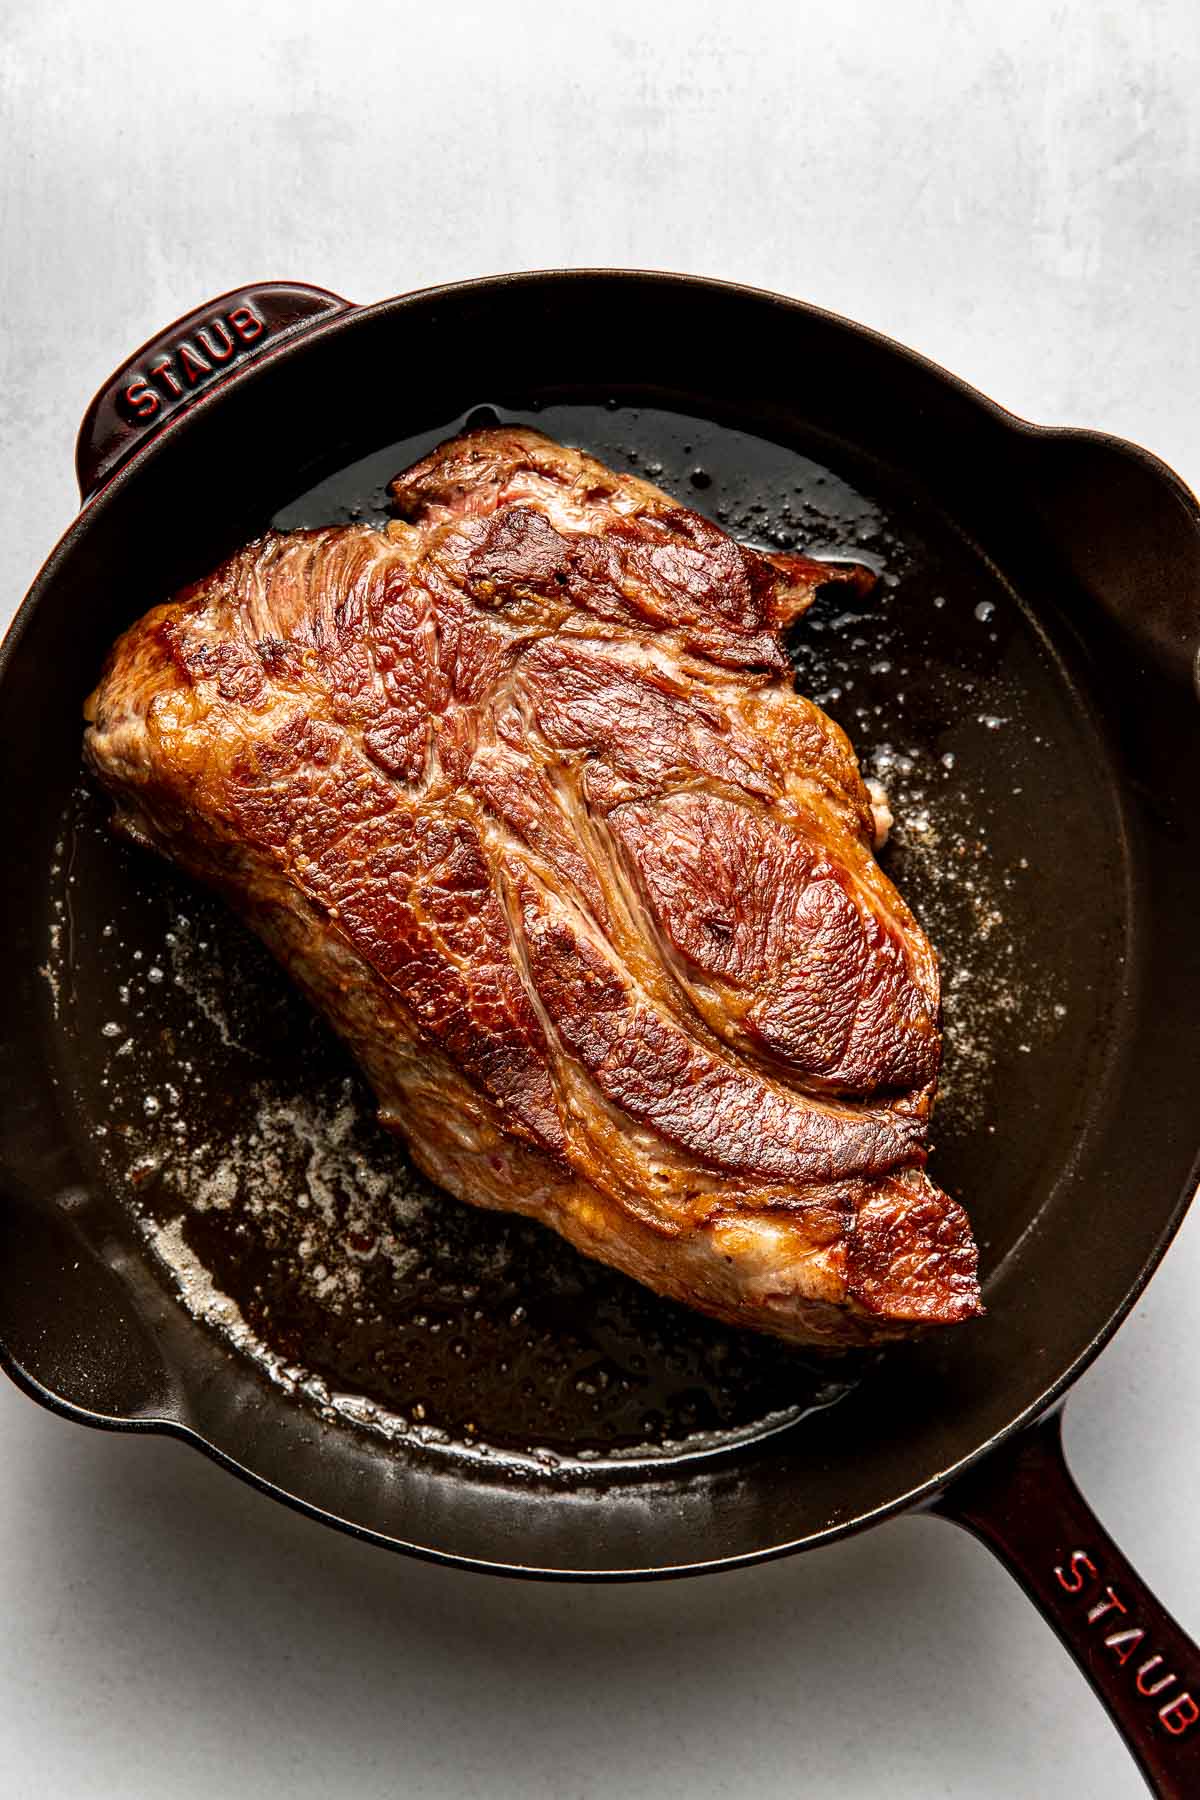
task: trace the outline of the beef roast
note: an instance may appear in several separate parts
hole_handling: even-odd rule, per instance
[[[828,581],[870,588],[866,570],[751,550],[656,488],[526,430],[492,429],[454,439],[392,483],[397,522],[265,535],[122,636],[87,707],[86,761],[117,800],[117,824],[226,896],[338,1029],[373,1083],[383,1121],[403,1134],[418,1166],[460,1200],[538,1218],[587,1254],[720,1319],[804,1343],[873,1341],[979,1312],[975,1249],[963,1210],[927,1177],[925,1141],[940,1055],[938,968],[929,943],[873,856],[873,806],[843,731],[794,689],[780,635]]]

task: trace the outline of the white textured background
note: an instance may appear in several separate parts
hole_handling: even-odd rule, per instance
[[[534,266],[607,262],[704,272],[777,288],[853,316],[916,346],[1035,420],[1099,426],[1148,443],[1199,487],[1200,11],[1195,0],[783,0],[394,4],[0,0],[0,416],[5,508],[0,544],[0,615],[13,608],[72,511],[72,435],[93,387],[143,337],[204,298],[257,276],[304,278],[362,300],[449,278]],[[521,1587],[395,1561],[289,1515],[174,1444],[89,1435],[43,1414],[5,1385],[0,1391],[0,1793],[5,1797],[387,1797],[800,1796],[1135,1796],[1141,1784],[1066,1656],[982,1548],[936,1522],[904,1521],[812,1557],[706,1581],[635,1589]],[[1192,1629],[1200,1630],[1199,1211],[1138,1310],[1071,1402],[1067,1442],[1082,1483],[1117,1536]]]

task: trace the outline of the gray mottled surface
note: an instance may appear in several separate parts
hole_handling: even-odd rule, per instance
[[[366,299],[445,278],[546,264],[634,263],[714,273],[782,289],[862,319],[918,347],[1036,420],[1103,426],[1147,443],[1200,485],[1198,285],[1200,13],[1192,0],[763,4],[417,5],[39,3],[0,3],[0,411],[6,483],[0,609],[13,606],[72,511],[72,433],[95,384],[130,347],[182,309],[248,278],[290,274]],[[969,1540],[932,1522],[904,1521],[818,1556],[704,1582],[635,1589],[526,1588],[396,1562],[284,1513],[176,1445],[87,1435],[43,1414],[6,1386],[0,1390],[0,1788],[6,1796],[504,1796],[688,1795],[1135,1796],[1141,1785],[1082,1682],[1012,1585]],[[1082,1482],[1114,1531],[1191,1626],[1200,1628],[1198,1214],[1134,1316],[1071,1402],[1067,1439]]]

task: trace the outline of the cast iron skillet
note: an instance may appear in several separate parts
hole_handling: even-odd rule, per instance
[[[656,273],[572,272],[508,276],[357,307],[315,289],[269,283],[215,300],[136,353],[88,410],[77,453],[84,508],[45,566],[5,643],[0,671],[0,840],[7,844],[0,977],[9,999],[0,1055],[0,1350],[10,1374],[40,1402],[94,1426],[173,1432],[289,1504],[376,1542],[484,1570],[588,1578],[696,1573],[809,1547],[917,1506],[964,1524],[1000,1554],[1074,1654],[1159,1793],[1200,1793],[1200,1658],[1092,1517],[1061,1459],[1062,1395],[1127,1313],[1166,1248],[1193,1191],[1200,1096],[1200,963],[1195,952],[1200,776],[1194,661],[1200,630],[1200,524],[1194,499],[1166,467],[1129,443],[1024,424],[924,360],[853,324],[768,294]],[[194,1239],[281,1354],[255,1363],[186,1306],[145,1235],[170,1201],[156,1157],[143,1161],[114,1055],[121,990],[140,1015],[137,1079],[154,1101],[190,1068],[191,1113],[263,1174],[264,1140],[247,1131],[272,1082],[350,1082],[351,1112],[366,1109],[343,1058],[269,967],[196,898],[246,1033],[186,1040],[194,998],[170,981],[136,989],[192,895],[146,859],[107,845],[78,786],[80,706],[116,630],[262,526],[378,512],[385,476],[481,406],[546,427],[652,473],[748,532],[876,558],[886,577],[874,609],[822,602],[796,639],[800,674],[900,789],[896,874],[941,940],[950,986],[947,1087],[933,1169],[970,1204],[982,1244],[987,1318],[832,1376],[660,1304],[526,1228],[457,1209],[415,1273],[395,1279],[396,1328],[347,1326],[343,1339],[245,1247],[246,1219],[198,1213]],[[388,1434],[336,1402],[339,1382],[398,1415]],[[478,1272],[469,1291],[453,1286],[462,1259]]]

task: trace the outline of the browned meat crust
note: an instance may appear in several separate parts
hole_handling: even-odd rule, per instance
[[[122,636],[89,703],[86,760],[114,795],[123,828],[227,895],[344,1035],[420,1166],[462,1200],[540,1218],[588,1254],[715,1316],[799,1342],[867,1342],[979,1312],[975,1249],[964,1212],[925,1175],[925,1138],[940,1054],[937,963],[926,939],[872,855],[872,807],[844,733],[792,687],[779,634],[829,579],[870,586],[868,572],[750,551],[658,490],[525,430],[497,429],[453,440],[393,483],[399,523],[267,535]]]

